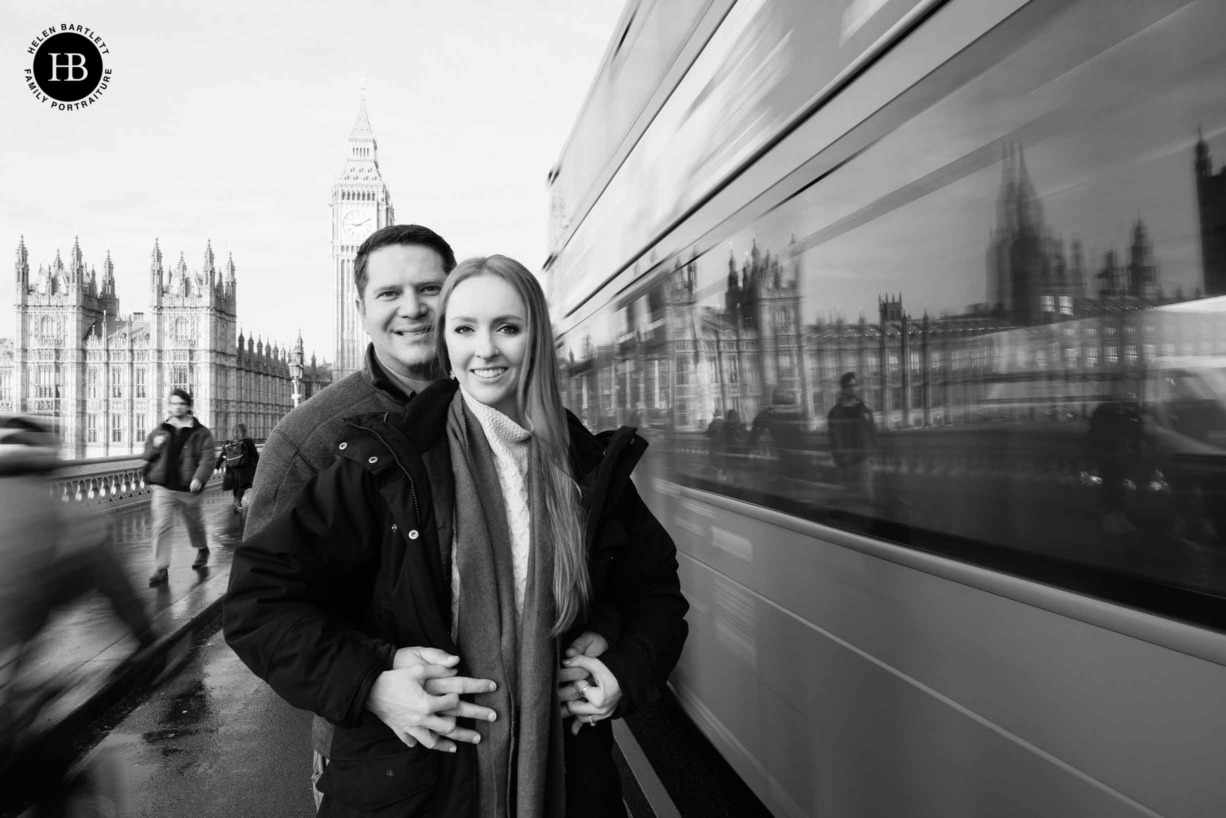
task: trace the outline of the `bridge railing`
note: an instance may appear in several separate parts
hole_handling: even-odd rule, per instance
[[[146,501],[151,497],[153,487],[144,480],[145,461],[139,457],[121,455],[116,456],[65,461],[49,478],[49,489],[53,496],[64,502],[95,510],[107,510],[120,508]],[[220,486],[223,470],[216,470],[205,486],[205,490]],[[262,451],[263,446],[260,442],[256,451]]]

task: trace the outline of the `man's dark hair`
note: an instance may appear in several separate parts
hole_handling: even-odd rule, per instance
[[[193,408],[194,402],[190,393],[181,388],[173,388],[170,393],[171,397],[178,397],[187,405],[189,409]]]
[[[452,248],[442,237],[432,230],[423,226],[411,224],[388,226],[374,232],[363,242],[356,253],[354,265],[354,280],[359,298],[363,297],[368,278],[367,269],[367,261],[370,253],[383,247],[395,245],[419,245],[433,250],[438,253],[442,260],[444,272],[449,274],[457,264]]]
[[[850,371],[843,374],[839,379],[839,384],[840,388],[845,389],[849,386],[852,381],[856,380],[856,373]]]

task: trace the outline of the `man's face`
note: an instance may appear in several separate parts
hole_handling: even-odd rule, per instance
[[[376,250],[367,257],[367,282],[364,294],[358,295],[357,306],[381,365],[403,377],[421,379],[433,378],[435,357],[432,328],[437,300],[446,277],[441,256],[432,249],[418,245],[389,245]]]
[[[180,397],[176,395],[172,395],[168,401],[169,410],[172,416],[176,418],[181,418],[187,415],[190,409],[190,405]]]
[[[843,396],[849,399],[854,398],[856,394],[857,384],[857,380],[853,378],[848,380],[847,384],[843,387],[842,392]]]

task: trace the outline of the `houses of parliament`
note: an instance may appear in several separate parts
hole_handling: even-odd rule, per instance
[[[1197,138],[1192,165],[1203,270],[1191,293],[1164,287],[1149,230],[1142,215],[1135,216],[1120,251],[1110,248],[1091,259],[1075,236],[1066,243],[1047,222],[1021,146],[1004,148],[994,219],[984,256],[984,299],[957,313],[911,315],[901,293],[879,294],[876,316],[808,318],[801,294],[806,275],[804,255],[792,243],[773,251],[753,241],[740,260],[731,253],[722,285],[700,273],[699,265],[722,263],[705,257],[677,258],[657,286],[618,305],[612,338],[580,338],[564,351],[569,405],[587,424],[600,429],[627,422],[691,431],[702,430],[716,411],[750,419],[770,404],[792,406],[812,429],[821,428],[837,396],[836,383],[843,372],[856,372],[862,395],[885,429],[1056,417],[1084,417],[1112,393],[1144,394],[1140,383],[1155,364],[1185,356],[1226,355],[1226,313],[1209,300],[1226,295],[1226,169],[1214,174],[1208,144]]]
[[[243,332],[238,323],[239,272],[231,254],[222,262],[207,239],[198,264],[190,264],[184,252],[168,260],[154,238],[147,274],[148,310],[123,314],[109,250],[100,266],[90,262],[76,238],[66,257],[57,249],[53,260],[34,266],[24,236],[18,240],[15,263],[16,338],[0,340],[0,411],[54,417],[68,459],[140,453],[147,433],[165,418],[168,392],[177,386],[193,394],[195,415],[222,441],[240,421],[255,440],[264,438],[295,404],[359,367],[367,339],[355,311],[352,261],[358,246],[370,232],[393,222],[393,205],[378,168],[377,144],[369,122],[364,91],[359,111],[349,135],[346,162],[332,189],[332,242],[336,295],[336,358],[332,364],[305,357],[301,336],[292,347]],[[294,373],[301,372],[295,396]]]
[[[15,252],[17,338],[0,340],[0,411],[54,417],[66,456],[74,459],[140,453],[147,433],[164,419],[167,395],[172,388],[183,388],[194,396],[194,413],[222,440],[236,422],[245,423],[251,436],[262,439],[293,405],[290,367],[295,358],[304,365],[301,338],[293,350],[240,332],[237,322],[238,271],[231,255],[221,264],[207,240],[199,267],[189,267],[184,254],[168,265],[155,238],[148,270],[149,306],[147,311],[123,314],[109,251],[99,269],[89,263],[77,239],[65,259],[58,250],[52,262],[32,268],[29,249],[22,237]],[[327,370],[313,359],[305,366],[301,386],[307,395],[327,384]]]

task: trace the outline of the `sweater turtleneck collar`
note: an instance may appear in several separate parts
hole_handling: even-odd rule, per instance
[[[487,434],[496,437],[505,444],[509,446],[526,444],[531,436],[531,432],[525,429],[504,413],[475,399],[461,387],[460,391],[467,407],[478,419]]]

